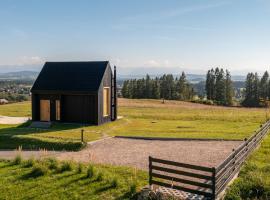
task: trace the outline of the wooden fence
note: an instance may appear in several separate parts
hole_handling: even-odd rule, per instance
[[[270,125],[270,121],[268,121],[258,130],[257,130],[253,136],[248,139],[245,139],[245,142],[241,145],[228,156],[219,166],[211,168],[207,167],[194,165],[149,157],[149,185],[155,185],[175,189],[186,192],[194,194],[201,195],[208,199],[216,199],[226,188],[228,184],[240,170],[240,168],[250,153],[257,147],[264,137],[268,132]]]

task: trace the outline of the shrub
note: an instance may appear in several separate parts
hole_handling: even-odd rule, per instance
[[[70,171],[72,170],[72,163],[68,161],[64,161],[66,162],[62,162],[64,163],[62,164],[60,169],[59,172]]]
[[[99,171],[97,174],[97,176],[96,180],[98,181],[102,181],[104,176],[102,172],[103,171]]]
[[[91,165],[89,165],[87,171],[86,177],[88,178],[92,178],[94,175],[94,167]]]
[[[59,168],[59,164],[57,160],[54,158],[49,158],[47,159],[48,163],[48,168],[52,170],[53,169],[57,170]]]
[[[35,165],[29,175],[31,177],[37,177],[42,176],[48,173],[48,168],[46,166],[39,163],[40,164]]]
[[[17,154],[15,158],[14,158],[12,163],[15,165],[18,165],[22,163],[22,158],[20,154]]]
[[[77,173],[82,173],[83,169],[83,167],[82,163],[78,163],[77,169]]]
[[[118,187],[119,183],[118,179],[116,178],[118,177],[114,177],[111,182],[111,187],[114,188]]]
[[[24,167],[28,167],[26,168],[34,166],[35,162],[34,158],[31,158],[27,160],[24,162]]]
[[[134,182],[133,181],[130,185],[129,190],[130,194],[132,195],[136,193],[137,188],[137,184]]]

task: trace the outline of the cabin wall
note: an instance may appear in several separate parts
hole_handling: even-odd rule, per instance
[[[107,66],[109,67],[107,67],[102,80],[98,93],[98,124],[101,124],[112,121],[111,120],[111,113],[112,115],[111,109],[111,105],[112,103],[111,98],[110,99],[110,112],[109,116],[104,117],[103,114],[103,88],[106,87],[110,87],[110,97],[111,97],[112,94],[111,88],[112,86],[112,73],[110,65]]]
[[[39,96],[36,94],[32,93],[31,98],[32,102],[31,100],[32,104],[32,120],[35,121],[39,121],[40,119],[39,104]]]
[[[83,95],[63,94],[32,94],[32,117],[33,121],[40,121],[40,100],[50,100],[50,121],[56,121],[56,105],[55,101],[60,99],[60,114],[61,122],[74,123],[97,124],[98,124],[97,103],[97,95],[81,94]]]
[[[62,119],[64,122],[79,123],[94,124],[95,122],[96,115],[95,110],[95,96],[93,95],[64,95],[63,94],[61,104],[62,102]]]

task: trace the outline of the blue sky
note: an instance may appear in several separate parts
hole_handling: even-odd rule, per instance
[[[170,0],[98,0],[94,1],[88,0],[0,0],[0,71],[11,70],[20,70],[38,67],[45,61],[82,60],[110,60],[112,64],[116,64],[124,72],[129,73],[133,70],[160,70],[166,73],[184,70],[191,73],[203,73],[210,67],[225,67],[237,74],[244,74],[248,71],[262,71],[268,69],[270,65],[270,0]]]

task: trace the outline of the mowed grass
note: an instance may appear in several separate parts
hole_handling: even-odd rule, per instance
[[[24,126],[6,125],[0,125],[0,149],[14,149],[21,145],[23,149],[32,149],[43,148],[59,150],[61,149],[72,150],[78,150],[83,147],[80,141],[81,133],[81,129],[85,129],[84,136],[84,141],[93,141],[105,137],[118,135],[127,136],[163,137],[186,138],[203,138],[216,139],[241,140],[252,135],[255,130],[266,120],[269,111],[265,109],[243,108],[229,108],[218,106],[211,106],[199,104],[177,101],[165,101],[165,105],[159,100],[137,100],[119,99],[119,104],[118,115],[123,117],[117,121],[97,126],[87,126],[60,124],[55,124],[50,130],[35,129],[31,129]],[[0,115],[13,116],[29,116],[31,108],[30,102],[25,102],[21,103],[0,106]]]
[[[251,199],[256,199],[269,200],[270,198],[270,140],[270,136],[268,135],[261,145],[259,149],[252,153],[252,154],[249,158],[245,163],[240,172],[239,176],[229,188],[226,195],[225,200]]]
[[[0,105],[0,115],[6,116],[19,117],[31,117],[31,103],[30,101],[26,101],[24,102],[14,103],[2,105]]]
[[[9,161],[0,161],[0,199],[10,200],[21,199],[53,199],[120,199],[132,199],[140,189],[147,184],[147,173],[130,168],[124,167],[119,167],[100,165],[91,165],[89,168],[88,165],[69,162],[59,162],[53,159],[49,159],[45,160],[31,160],[19,162]]]

